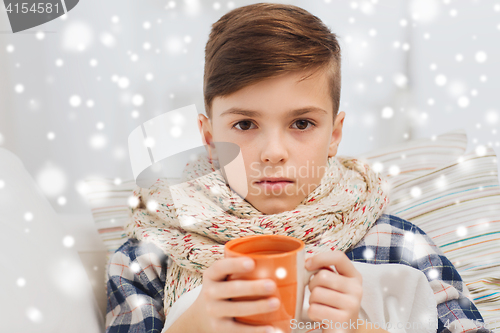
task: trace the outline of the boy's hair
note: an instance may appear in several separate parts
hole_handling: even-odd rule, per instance
[[[204,98],[207,117],[212,121],[212,101],[217,96],[223,97],[264,79],[278,76],[289,72],[310,69],[327,71],[328,75],[329,89],[333,104],[333,121],[338,114],[341,86],[341,54],[337,36],[317,17],[302,8],[292,5],[269,3],[258,3],[236,8],[225,14],[213,25],[205,50],[204,87]],[[311,75],[299,79],[302,81]]]

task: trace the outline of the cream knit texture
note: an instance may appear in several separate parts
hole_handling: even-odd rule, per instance
[[[139,203],[129,211],[130,219],[125,228],[128,237],[153,243],[171,257],[172,262],[167,271],[164,299],[164,313],[166,317],[174,302],[184,293],[202,284],[204,270],[220,259],[224,258],[224,244],[231,239],[258,234],[277,234],[298,238],[305,242],[306,259],[319,253],[327,251],[346,251],[357,244],[381,215],[389,203],[389,186],[386,180],[372,169],[366,161],[346,156],[333,156],[328,158],[326,170],[319,185],[293,210],[267,215],[261,212],[230,188],[221,172],[206,155],[201,154],[185,166],[181,183],[172,185],[164,178],[160,178],[148,189],[136,187],[133,192]]]

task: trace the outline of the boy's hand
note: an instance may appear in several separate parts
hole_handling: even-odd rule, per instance
[[[233,317],[237,317],[270,312],[276,310],[279,306],[279,300],[275,297],[265,297],[272,295],[276,289],[276,283],[270,279],[248,280],[239,280],[225,281],[226,276],[230,274],[246,272],[251,271],[255,265],[253,259],[240,257],[241,258],[225,258],[217,261],[204,271],[203,278],[202,289],[198,297],[195,301],[193,310],[196,315],[192,318],[198,322],[194,323],[192,332],[202,333],[232,333],[236,332],[240,333],[264,333],[273,332],[272,326],[253,326],[240,323],[233,320]],[[251,301],[232,301],[228,299],[232,298],[240,297],[242,296],[262,296],[263,299]],[[251,263],[250,267],[245,267],[244,264],[247,260]],[[275,307],[270,302],[271,298],[276,300]],[[270,288],[266,290],[266,283],[270,282]]]
[[[313,277],[309,283],[309,288],[311,292],[309,300],[310,306],[307,313],[311,320],[322,323],[323,333],[344,332],[352,333],[357,331],[356,326],[360,309],[360,305],[362,297],[362,276],[356,269],[344,252],[340,251],[333,251],[318,254],[310,258],[306,262],[306,268],[310,271],[324,267],[328,267],[334,264],[338,274],[328,270],[322,269],[317,273]],[[328,322],[328,327],[321,322],[326,319]],[[335,322],[338,322],[337,327],[342,329],[335,329]]]

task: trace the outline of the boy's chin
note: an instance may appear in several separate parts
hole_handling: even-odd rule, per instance
[[[265,215],[270,215],[282,213],[288,211],[294,210],[297,205],[292,202],[290,197],[279,197],[271,198],[269,197],[259,198],[260,199],[252,198],[246,198],[245,200],[250,203],[253,207]]]

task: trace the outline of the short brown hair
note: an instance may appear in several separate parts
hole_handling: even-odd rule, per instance
[[[236,8],[225,14],[213,25],[205,48],[204,91],[205,110],[208,118],[212,120],[212,101],[217,96],[223,97],[264,79],[278,76],[289,72],[310,69],[328,71],[329,89],[333,104],[333,114],[334,122],[338,112],[341,87],[341,54],[337,36],[317,17],[302,8],[292,5],[269,3],[258,3]]]

